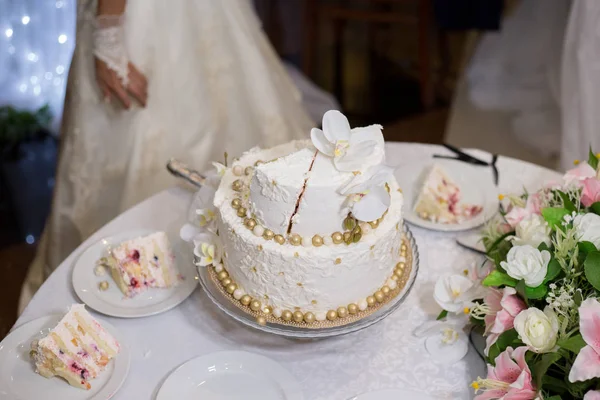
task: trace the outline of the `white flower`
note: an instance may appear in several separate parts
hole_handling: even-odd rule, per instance
[[[577,240],[582,241],[588,241],[594,244],[598,249],[600,246],[600,216],[592,213],[585,214],[581,214],[576,216],[574,220],[574,227],[576,234]]]
[[[537,287],[542,283],[546,275],[548,266],[551,256],[549,252],[545,250],[541,251],[530,245],[512,246],[507,255],[507,261],[502,261],[501,265],[508,275],[517,280],[524,280],[527,286],[532,287]]]
[[[205,228],[209,230],[214,231],[216,227],[216,209],[213,207],[210,208],[196,209],[196,213],[198,216],[198,222],[201,228]]]
[[[194,254],[197,258],[196,265],[198,266],[205,267],[209,265],[215,265],[221,262],[223,253],[220,239],[215,234],[209,233],[203,233],[198,235],[193,239],[195,247],[194,250]]]
[[[380,164],[370,168],[365,175],[357,175],[346,185],[341,189],[341,193],[345,195],[349,195],[350,204],[353,216],[358,220],[367,222],[376,220],[381,217],[390,206],[391,197],[385,186],[386,182],[392,177],[393,168]]]
[[[517,315],[514,321],[514,326],[520,338],[533,352],[540,353],[547,353],[555,350],[558,334],[559,324],[557,316],[550,307],[546,307],[543,312],[534,307],[522,311]]]
[[[360,171],[369,161],[370,156],[374,154],[378,148],[383,146],[383,136],[380,125],[375,125],[351,130],[349,123],[346,117],[338,111],[330,110],[324,114],[322,124],[324,130],[313,128],[311,132],[311,139],[313,144],[321,153],[334,158],[334,163],[337,169],[341,171]]]
[[[551,243],[550,237],[551,229],[542,216],[534,214],[529,217],[520,221],[516,227],[516,235],[511,238],[513,245],[519,246],[528,244],[536,248],[542,243],[546,243],[549,247]]]
[[[217,162],[212,162],[212,164],[215,168],[218,176],[221,177],[223,177],[227,169],[227,168],[224,164]]]
[[[463,275],[441,276],[436,283],[434,289],[434,299],[444,310],[455,313],[462,312],[469,313],[474,300],[482,297],[481,286]]]

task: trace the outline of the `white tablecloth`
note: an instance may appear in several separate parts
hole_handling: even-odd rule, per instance
[[[429,393],[442,399],[471,399],[473,394],[468,384],[479,375],[485,375],[485,364],[472,348],[466,358],[454,365],[438,365],[427,355],[423,340],[411,335],[414,328],[436,316],[440,310],[432,298],[432,288],[439,274],[462,271],[476,261],[481,261],[482,256],[459,247],[455,242],[456,234],[434,232],[412,227],[421,255],[420,271],[414,288],[403,305],[390,316],[374,326],[356,333],[332,339],[299,342],[261,333],[241,325],[220,312],[199,288],[177,308],[156,316],[136,319],[123,319],[100,316],[120,330],[132,352],[132,364],[126,381],[114,398],[118,400],[153,399],[166,376],[178,366],[193,357],[221,350],[243,350],[259,353],[278,361],[301,382],[306,400],[342,400],[363,392],[389,388],[402,388]],[[83,250],[103,237],[136,228],[160,229],[176,233],[185,220],[192,192],[181,188],[174,188],[155,195],[116,218],[87,240],[65,260],[40,289],[19,319],[15,326],[48,314],[65,312],[68,306],[79,301],[71,286],[72,265]],[[497,164],[500,171],[500,191],[504,193],[539,188],[542,182],[559,177],[555,172],[524,162],[501,157]],[[390,143],[387,147],[387,161],[392,165],[421,161],[436,153],[450,153],[438,146]],[[492,155],[479,151],[471,151],[474,156],[490,161]]]

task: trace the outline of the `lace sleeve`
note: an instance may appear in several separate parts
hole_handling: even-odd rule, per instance
[[[94,55],[99,59],[105,62],[109,68],[114,70],[126,87],[128,83],[128,70],[129,58],[126,50],[124,38],[124,33],[123,16],[119,15],[103,15],[97,17],[95,21],[95,28],[93,37],[94,43]]]

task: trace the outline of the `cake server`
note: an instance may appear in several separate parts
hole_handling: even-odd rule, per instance
[[[193,185],[199,187],[203,186],[205,184],[206,178],[201,174],[199,172],[192,169],[182,162],[175,159],[170,159],[166,166],[167,170],[173,175],[177,177],[182,178]]]
[[[482,239],[481,232],[477,231],[477,232],[470,233],[463,235],[459,236],[456,240],[457,243],[462,246],[471,250],[475,251],[479,253],[486,254],[485,248],[481,240]]]

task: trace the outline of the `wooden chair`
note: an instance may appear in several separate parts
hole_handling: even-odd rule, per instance
[[[343,102],[344,95],[343,74],[343,37],[347,23],[351,21],[365,22],[372,26],[398,24],[410,25],[416,27],[417,34],[415,39],[418,43],[418,76],[420,87],[420,96],[423,107],[427,109],[434,105],[434,92],[432,74],[431,46],[432,14],[429,0],[360,0],[355,1],[339,0],[328,2],[321,0],[306,0],[305,11],[305,33],[303,59],[303,65],[304,73],[310,77],[314,70],[316,45],[319,41],[319,24],[321,18],[332,22],[333,28],[335,45],[334,54],[334,91],[339,101]],[[417,14],[409,14],[393,10],[393,5],[400,2],[407,3],[414,3],[418,9]],[[353,5],[363,3],[364,7],[358,8]],[[370,40],[374,36],[370,34]]]

